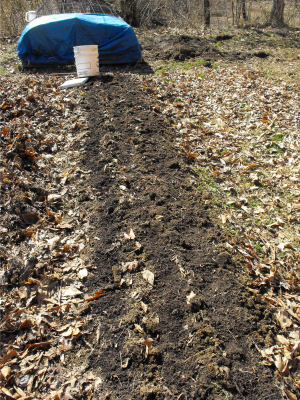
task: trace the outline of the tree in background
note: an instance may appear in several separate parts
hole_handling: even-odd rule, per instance
[[[39,4],[41,0],[0,0],[0,36],[14,36],[18,35],[23,28],[25,24],[25,13],[30,10],[35,10]]]
[[[273,3],[271,11],[269,23],[273,26],[280,27],[284,26],[284,7],[285,5],[284,0],[273,0]]]
[[[241,0],[241,6],[243,19],[244,21],[248,21],[248,18],[246,4],[246,0]]]
[[[210,26],[210,0],[204,0],[204,23],[206,27]]]
[[[232,17],[233,25],[239,25],[241,18],[241,16],[244,21],[248,21],[249,20],[247,10],[246,0],[232,0]]]
[[[119,0],[118,8],[119,8],[121,17],[128,23],[134,27],[138,27],[143,25],[148,26],[158,25],[162,25],[162,23],[165,19],[166,15],[172,16],[172,11],[175,4],[175,0]]]
[[[121,0],[120,2],[120,6],[121,14],[124,20],[129,24],[135,27],[136,27],[140,26],[141,22],[139,16],[138,17],[137,1],[135,0]]]

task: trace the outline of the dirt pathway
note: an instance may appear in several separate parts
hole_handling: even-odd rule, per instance
[[[256,304],[243,286],[222,241],[221,231],[210,220],[205,199],[201,193],[193,188],[193,171],[187,160],[180,158],[174,146],[175,136],[166,126],[163,119],[153,110],[138,78],[124,74],[116,73],[112,75],[107,74],[90,86],[85,105],[89,113],[90,135],[86,149],[86,166],[93,171],[92,181],[97,197],[97,206],[91,219],[91,250],[97,269],[88,284],[88,291],[103,289],[105,295],[94,302],[89,311],[93,315],[89,338],[92,351],[85,363],[100,379],[98,383],[98,397],[104,399],[282,399],[279,391],[273,384],[270,370],[261,365],[255,345],[255,333],[266,335],[268,321],[262,306]],[[75,352],[81,348],[79,341]]]

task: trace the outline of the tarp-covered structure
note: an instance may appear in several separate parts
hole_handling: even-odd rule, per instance
[[[58,14],[43,16],[35,19],[26,25],[19,39],[17,48],[19,57],[24,64],[47,64],[51,63],[66,64],[74,63],[74,56],[73,47],[85,45],[98,45],[99,53],[99,64],[113,64],[132,63],[141,59],[141,50],[137,39],[132,27],[119,17],[103,14],[94,14],[73,13],[69,14]]]

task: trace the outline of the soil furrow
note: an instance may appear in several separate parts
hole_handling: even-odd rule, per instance
[[[89,284],[91,290],[106,289],[106,295],[95,302],[92,307],[94,337],[93,350],[89,358],[89,366],[103,379],[99,389],[99,398],[120,399],[282,399],[279,391],[272,382],[271,371],[260,364],[255,346],[255,333],[266,334],[268,320],[261,306],[255,303],[238,278],[238,272],[225,249],[221,231],[210,218],[205,200],[200,190],[196,191],[191,183],[193,171],[185,158],[180,156],[175,147],[175,133],[167,127],[162,117],[154,111],[149,98],[144,92],[137,77],[116,73],[94,82],[88,91],[86,103],[90,118],[90,136],[86,149],[86,165],[94,171],[92,184],[98,197],[97,208],[91,218],[91,248],[97,269]]]

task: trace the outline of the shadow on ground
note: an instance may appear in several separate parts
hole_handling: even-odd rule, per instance
[[[112,73],[117,72],[121,72],[135,74],[139,75],[140,74],[144,75],[153,74],[154,72],[151,66],[146,61],[142,61],[134,64],[127,64],[105,65],[100,64],[99,68],[100,74],[110,72]],[[22,72],[26,74],[31,74],[38,73],[42,75],[52,74],[56,75],[58,74],[67,75],[76,73],[76,68],[74,64],[68,65],[48,64],[46,65],[43,64],[39,65],[22,65]]]

